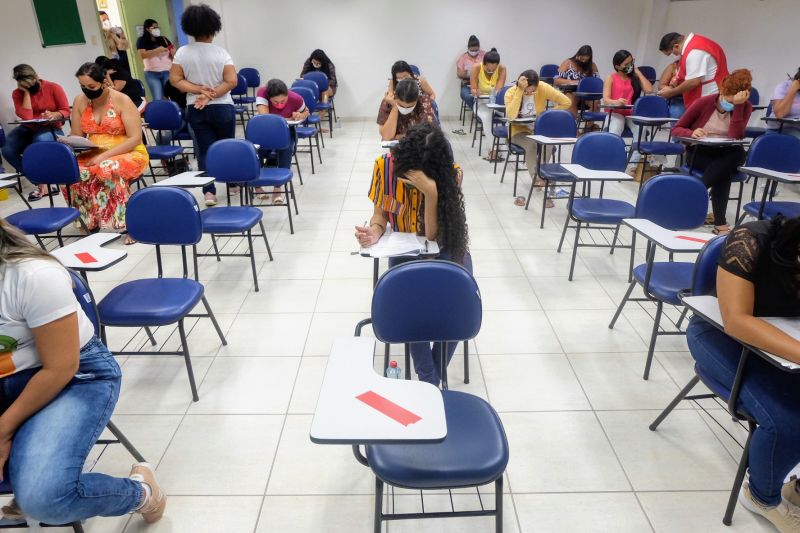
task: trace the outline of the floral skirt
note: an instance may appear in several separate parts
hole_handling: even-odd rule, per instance
[[[136,150],[128,153],[114,156],[96,165],[89,166],[88,162],[97,154],[90,152],[78,158],[80,181],[70,186],[70,194],[72,206],[78,209],[82,218],[89,229],[104,228],[125,229],[126,225],[125,219],[127,202],[131,192],[129,182],[138,178],[147,166],[149,161],[147,154]],[[66,199],[66,190],[63,191]]]

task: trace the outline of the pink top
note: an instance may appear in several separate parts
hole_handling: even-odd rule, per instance
[[[266,87],[262,87],[257,91],[256,104],[259,105],[267,105],[270,114],[275,114],[283,117],[287,119],[291,119],[293,112],[301,112],[305,110],[305,104],[302,96],[290,90],[288,92],[287,98],[285,102],[285,106],[281,109],[277,109],[269,100],[266,95]]]
[[[720,113],[719,111],[715,111],[709,118],[703,128],[705,131],[708,137],[725,138],[729,136],[731,118],[730,113]]]
[[[474,57],[470,56],[467,52],[462,53],[459,57],[457,61],[457,69],[467,71],[467,75],[466,79],[469,79],[469,74],[473,66],[478,63],[482,62],[485,52],[484,50],[479,49],[478,55]]]
[[[610,99],[617,100],[623,97],[627,104],[632,104],[632,102],[634,91],[631,80],[630,78],[624,79],[616,72],[611,75],[612,79],[610,94]],[[631,114],[633,110],[627,109],[615,109],[609,111],[611,112],[626,116]]]

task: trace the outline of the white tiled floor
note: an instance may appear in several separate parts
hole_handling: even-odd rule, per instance
[[[649,315],[631,304],[612,331],[606,327],[626,287],[627,256],[622,249],[613,256],[600,249],[579,251],[574,282],[567,281],[571,240],[562,254],[555,252],[565,213],[563,203],[547,213],[544,230],[539,228],[541,197],[535,192],[530,212],[512,204],[513,177],[503,183],[469,145],[471,138],[449,134],[457,160],[462,166],[475,273],[484,297],[483,329],[471,346],[472,383],[461,384],[461,364],[451,365],[452,387],[486,397],[500,413],[509,438],[511,458],[506,477],[506,531],[586,531],[643,532],[769,531],[768,525],[738,508],[731,530],[720,522],[739,452],[699,409],[682,404],[655,433],[646,426],[691,376],[692,361],[682,337],[660,340],[649,383],[641,379],[650,330]],[[89,520],[87,532],[371,532],[373,477],[355,461],[348,446],[314,446],[307,437],[332,338],[350,334],[358,320],[368,315],[371,295],[371,261],[349,254],[357,248],[351,232],[372,210],[366,195],[373,159],[380,153],[373,121],[345,121],[323,152],[324,163],[314,176],[302,154],[304,186],[296,182],[300,215],[295,218],[295,234],[290,236],[284,210],[266,209],[265,219],[275,259],[270,263],[257,243],[260,292],[255,294],[246,258],[201,259],[200,276],[229,343],[223,348],[208,322],[191,323],[190,342],[201,401],[192,403],[184,365],[180,358],[154,355],[122,358],[123,388],[114,419],[155,465],[171,500],[164,520],[149,529],[138,516]],[[154,250],[139,244],[125,248],[130,257],[105,273],[89,275],[96,296],[101,297],[119,281],[155,275]],[[492,531],[492,519],[480,518],[391,524],[390,531]],[[125,476],[132,459],[117,445],[103,454],[94,470]],[[134,330],[110,331],[110,348],[119,350],[132,338]],[[610,196],[633,201],[634,185],[607,187]],[[407,494],[397,497],[398,508],[414,510],[419,499]],[[455,505],[465,509],[478,504],[474,495],[458,494]],[[156,336],[174,348],[177,335],[163,328]],[[0,203],[0,215],[20,209],[19,200]],[[168,272],[178,272],[180,257],[172,252],[166,263]],[[441,495],[430,495],[428,506],[444,505]],[[147,339],[139,333],[129,344],[142,347]],[[523,177],[520,191],[527,192],[529,180]],[[461,127],[452,121],[445,131]]]

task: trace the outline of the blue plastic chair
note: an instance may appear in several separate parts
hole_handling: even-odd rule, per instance
[[[628,301],[649,301],[656,302],[657,306],[646,362],[643,379],[648,380],[655,347],[659,335],[682,335],[686,333],[679,329],[683,319],[683,314],[676,324],[678,331],[660,331],[660,325],[664,304],[681,306],[679,297],[682,291],[690,287],[694,268],[694,262],[681,262],[667,261],[655,262],[655,255],[657,246],[653,241],[647,241],[646,262],[633,268],[633,278],[609,325],[609,330],[613,328],[624,307]],[[681,174],[663,174],[648,180],[643,186],[638,197],[634,218],[650,220],[660,226],[673,231],[694,229],[703,226],[708,207],[708,193],[702,182],[693,177]],[[645,298],[631,298],[632,293],[637,284],[643,288]],[[634,233],[632,244],[634,248],[636,234]]]
[[[236,87],[231,89],[230,93],[234,102],[234,110],[241,123],[243,129],[246,127],[246,122],[251,118],[251,113],[248,107],[251,109],[256,98],[248,96],[249,87],[246,78],[239,73],[237,76],[238,81]]]
[[[245,133],[245,138],[252,143],[259,145],[259,149],[264,153],[276,150],[281,150],[289,148],[291,140],[289,127],[285,119],[277,115],[268,114],[254,116],[248,124]],[[291,169],[261,166],[259,178],[246,184],[252,202],[253,189],[260,187],[283,187],[286,198],[286,206],[288,214],[290,227],[290,233],[294,233],[293,228],[292,213],[290,200],[294,202],[295,213],[299,214],[292,180],[293,174]]]
[[[238,74],[244,77],[246,81],[250,94],[250,96],[255,97],[256,91],[260,87],[261,83],[261,79],[259,71],[255,68],[250,67],[246,67],[239,70]]]
[[[753,141],[748,152],[745,166],[764,168],[781,172],[794,173],[800,171],[800,140],[790,135],[784,134],[771,134],[759,137]],[[788,201],[775,201],[771,199],[774,192],[774,187],[765,187],[764,194],[762,201],[754,201],[758,179],[754,179],[751,202],[744,205],[742,215],[738,222],[740,224],[746,214],[759,219],[771,220],[780,214],[789,218],[800,216],[800,203]]]
[[[323,101],[320,99],[317,104],[317,109],[320,111],[331,111],[328,113],[329,131],[330,137],[333,138],[333,123],[336,113],[334,101],[334,97],[332,95],[327,102]],[[329,89],[330,85],[327,77],[323,72],[313,71],[305,74],[303,78],[304,79],[315,82],[318,86],[320,93],[323,93]]]
[[[255,293],[259,290],[252,237],[262,236],[271,262],[273,258],[263,223],[263,210],[249,205],[217,207],[200,212],[204,233],[211,236],[214,254],[198,254],[198,256],[215,256],[219,262],[222,256],[250,257]],[[247,186],[248,182],[258,179],[260,175],[260,166],[257,153],[252,143],[241,139],[223,139],[212,144],[206,155],[206,172],[220,182]],[[247,253],[220,253],[216,241],[217,235],[246,235],[248,246]],[[252,230],[258,224],[261,234],[253,234]],[[239,195],[243,202],[247,195]]]
[[[383,520],[411,519],[454,516],[495,516],[496,531],[502,531],[503,494],[503,475],[509,459],[508,444],[502,423],[494,409],[484,400],[469,394],[446,389],[446,365],[442,362],[444,389],[442,393],[447,424],[447,435],[444,441],[437,443],[414,444],[368,445],[364,457],[357,446],[352,447],[357,460],[372,469],[376,477],[374,531],[380,533]],[[444,341],[453,342],[474,338],[479,332],[482,319],[482,306],[478,286],[471,274],[461,266],[450,262],[422,260],[403,264],[387,271],[380,279],[374,289],[371,319],[360,322],[356,329],[357,336],[364,324],[371,322],[375,336],[380,342],[399,343]],[[387,514],[383,512],[384,484],[414,490],[443,490],[480,486],[495,483],[495,509],[468,512]],[[425,293],[430,304],[419,308],[418,296]]]
[[[509,135],[510,129],[506,123],[498,120],[505,115],[503,111],[494,110],[494,113],[491,130],[493,138],[493,144],[492,149],[496,151],[495,153],[499,155],[501,148],[501,139],[506,141],[506,147],[509,143]],[[496,104],[504,104],[505,95],[510,86],[504,86],[496,93]],[[498,158],[495,157],[493,173],[497,173]],[[508,152],[507,148],[501,151]],[[438,106],[437,108],[437,121],[438,119]]]
[[[324,140],[324,136],[321,135],[321,119],[319,115],[314,113],[319,105],[321,96],[321,91],[319,85],[310,79],[298,79],[293,82],[291,89],[297,93],[296,89],[303,88],[310,90],[313,95],[315,104],[314,109],[315,111],[310,114],[306,121],[307,125],[312,125],[320,131],[320,137],[323,149],[325,147]]]
[[[603,112],[589,111],[586,108],[586,103],[598,101],[602,99],[603,87],[603,80],[595,76],[591,76],[583,78],[579,82],[575,94],[578,101],[578,117],[577,121],[579,130],[581,125],[590,122],[598,121],[602,123],[607,119],[607,113]]]
[[[631,258],[634,252],[633,246],[618,246],[616,243],[620,226],[623,219],[633,217],[635,212],[634,206],[624,201],[602,198],[592,198],[590,189],[584,188],[584,193],[580,198],[575,198],[576,184],[573,180],[567,207],[568,215],[565,221],[557,252],[561,252],[566,232],[569,227],[575,227],[576,231],[573,246],[569,277],[572,280],[578,247],[606,247],[610,245],[580,243],[580,233],[582,228],[590,229],[614,229],[614,237],[610,246],[612,254],[616,248],[631,248]],[[579,138],[573,149],[572,162],[593,170],[624,171],[626,165],[625,144],[621,137],[610,133],[595,132],[586,134]],[[570,226],[570,220],[577,224]]]
[[[410,66],[412,72],[415,76],[419,76],[421,72],[418,66],[416,65],[409,65],[409,68]]]
[[[308,150],[300,150],[298,146],[295,152],[308,153],[310,157],[311,166],[313,175],[315,172],[315,168],[313,152],[316,145],[320,165],[322,163],[320,145],[320,141],[321,133],[317,126],[319,125],[319,117],[315,115],[317,102],[312,91],[304,86],[298,86],[291,89],[302,97],[307,108],[310,114],[308,118],[313,118],[317,119],[314,126],[296,126],[295,131],[298,141],[301,139],[308,139]],[[310,124],[307,119],[306,124]],[[299,171],[299,162],[298,164],[298,173]]]
[[[179,156],[186,158],[183,147],[177,144],[177,132],[183,128],[183,120],[178,105],[174,102],[167,100],[156,100],[148,103],[144,113],[144,119],[153,136],[156,144],[146,146],[150,161],[149,162],[150,174],[155,184],[157,176],[169,176],[166,163],[174,160]],[[153,167],[153,161],[160,161],[164,174],[157,175]],[[169,140],[164,140],[164,132],[169,132]]]
[[[170,187],[158,187],[139,190],[130,197],[127,208],[127,224],[129,235],[139,243],[155,245],[158,273],[156,278],[141,279],[123,283],[115,287],[98,304],[102,340],[106,343],[106,327],[128,327],[153,328],[177,323],[181,346],[179,351],[161,351],[157,354],[183,356],[186,364],[193,400],[199,400],[192,367],[184,320],[191,317],[209,317],[223,345],[227,343],[204,294],[204,285],[189,277],[186,246],[192,247],[195,277],[197,273],[196,245],[202,237],[203,229],[200,211],[195,198],[186,190]],[[163,276],[161,246],[181,246],[183,273],[182,278],[168,278]],[[119,352],[115,350],[115,355],[153,355],[154,352]],[[192,310],[202,301],[206,314],[193,314]],[[151,344],[155,344],[151,336]]]
[[[554,79],[558,76],[559,65],[555,64],[546,64],[541,66],[539,72],[539,76],[540,80],[545,82],[551,85],[554,83]]]
[[[42,142],[29,145],[23,152],[22,162],[25,176],[35,185],[63,185],[67,187],[68,205],[71,205],[69,185],[79,182],[80,177],[77,161],[73,152],[67,145],[55,142]],[[30,209],[11,214],[5,220],[20,229],[23,233],[34,236],[41,247],[46,250],[44,239],[57,239],[59,246],[64,246],[62,232],[65,227],[77,220],[88,234],[88,230],[77,209],[72,207],[55,207],[53,194],[48,195],[50,207]]]
[[[694,401],[718,397],[728,404],[728,411],[734,419],[747,423],[748,435],[739,463],[723,519],[723,525],[731,525],[739,492],[746,473],[751,442],[757,423],[753,416],[739,407],[739,395],[741,382],[746,379],[746,359],[751,351],[745,347],[742,352],[742,357],[737,374],[730,384],[721,383],[712,376],[696,361],[694,367],[695,374],[687,384],[650,425],[649,429],[654,432],[658,427],[682,400]],[[714,294],[716,286],[717,265],[726,241],[725,236],[719,236],[707,242],[698,256],[693,272],[691,288],[681,296],[698,296]],[[702,394],[688,395],[700,381],[710,390],[711,394]]]
[[[766,133],[766,128],[758,126],[748,126],[745,130],[745,137],[754,139]],[[755,87],[751,87],[749,101],[754,107],[760,105],[760,95],[758,91]],[[770,116],[772,113],[772,102],[770,101],[766,108],[764,116]]]
[[[654,124],[632,120],[640,127],[637,139],[632,143],[628,152],[628,162],[635,149],[643,156],[643,164],[646,170],[649,156],[658,156],[681,155],[685,152],[685,148],[682,144],[669,141],[656,141],[655,136],[663,125],[668,124],[670,116],[668,103],[664,98],[654,95],[645,95],[637,99],[634,105],[632,116],[638,117],[659,118],[668,119],[661,123]],[[671,139],[671,132],[669,138]]]
[[[655,68],[651,66],[639,66],[638,69],[647,80],[652,84],[656,83],[657,78],[657,74]]]

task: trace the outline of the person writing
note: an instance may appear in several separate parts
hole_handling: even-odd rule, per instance
[[[309,72],[321,72],[327,76],[329,85],[328,89],[320,94],[320,98],[322,102],[327,102],[334,97],[338,83],[337,80],[335,66],[323,50],[319,49],[315,49],[304,63],[299,77],[302,78]]]
[[[432,106],[432,100],[427,94],[421,93],[417,81],[413,78],[405,78],[398,82],[393,92],[384,97],[380,106],[377,121],[380,136],[382,141],[398,140],[402,138],[411,127],[425,122],[436,123],[435,113]]]
[[[468,249],[468,236],[463,195],[460,186],[462,176],[461,169],[454,163],[452,149],[442,132],[432,124],[428,123],[410,128],[404,138],[388,153],[378,158],[375,162],[369,196],[375,207],[367,227],[355,226],[355,236],[360,245],[365,248],[374,245],[391,225],[392,231],[415,233],[439,244],[440,252],[439,259],[456,262],[472,273],[472,262]],[[411,343],[410,350],[419,379],[438,386],[441,379],[441,358],[445,343]],[[388,259],[390,268],[416,258],[396,257]],[[448,343],[446,356],[448,363],[456,348],[456,343]]]
[[[486,52],[480,48],[480,41],[475,35],[471,35],[468,40],[467,45],[467,50],[459,56],[456,65],[456,75],[459,79],[461,83],[460,97],[465,102],[468,107],[472,108],[474,104],[474,99],[471,93],[470,86],[471,71],[474,66],[481,63]]]
[[[479,96],[486,96],[498,91],[506,84],[507,68],[500,63],[500,56],[496,48],[493,48],[483,56],[483,61],[473,66],[470,75],[470,89],[472,97],[477,100],[477,116],[481,123],[484,132],[491,132],[494,110],[488,107],[488,99],[478,99]],[[498,156],[495,150],[490,150],[488,155],[483,159],[493,162]]]
[[[409,64],[406,61],[400,60],[394,63],[391,68],[391,75],[385,97],[392,97],[396,89],[398,83],[404,79],[412,79],[416,81],[419,88],[420,92],[430,97],[431,100],[435,100],[436,95],[426,78],[420,75],[415,74]]]
[[[772,116],[779,118],[800,118],[800,67],[792,78],[787,79],[776,86],[772,96]],[[800,126],[793,124],[784,124],[782,129],[778,123],[769,121],[768,124],[767,133],[777,133],[780,129],[780,132],[800,138]]]
[[[558,74],[554,81],[555,86],[565,92],[566,92],[571,101],[570,112],[577,117],[579,100],[574,94],[581,80],[587,77],[592,77],[597,75],[598,71],[597,65],[593,62],[593,48],[589,45],[582,45],[572,57],[565,59],[559,67]],[[585,104],[587,109],[591,111],[597,111],[597,104],[594,100]],[[586,127],[594,125],[590,122]]]
[[[660,42],[659,49],[665,56],[674,55],[679,59],[676,71],[675,86],[661,86],[657,94],[667,99],[682,95],[686,110],[700,97],[719,93],[719,84],[728,75],[727,60],[723,49],[714,41],[706,37],[691,33],[687,37],[673,31],[664,35]]]
[[[760,317],[800,317],[800,263],[797,258],[800,247],[800,218],[789,219],[777,217],[770,221],[763,220],[746,223],[734,229],[727,239],[718,264],[716,288],[724,332],[696,315],[690,320],[686,333],[689,349],[698,366],[715,381],[730,389],[742,354],[742,342],[800,365],[800,342]],[[800,376],[786,372],[758,356],[750,354],[741,384],[738,408],[753,417],[757,423],[751,442],[747,459],[748,474],[740,490],[739,501],[746,509],[767,519],[781,532],[800,532],[800,488],[794,475],[787,483],[783,482],[800,461]]]

